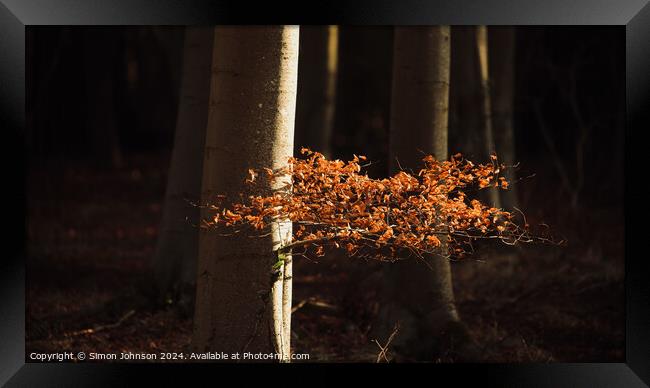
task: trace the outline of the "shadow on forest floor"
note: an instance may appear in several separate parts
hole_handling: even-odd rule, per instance
[[[26,354],[33,352],[176,352],[187,350],[191,336],[191,320],[173,308],[152,304],[142,292],[147,280],[147,266],[155,245],[164,189],[166,160],[157,156],[132,158],[122,170],[99,172],[81,164],[71,166],[64,172],[54,166],[34,166],[28,179],[28,233]],[[459,312],[475,339],[484,350],[485,362],[622,362],[624,358],[624,301],[622,228],[607,245],[555,247],[528,247],[510,250],[483,249],[478,258],[452,263]],[[356,262],[333,253],[315,262],[296,258],[294,277],[293,353],[309,353],[312,361],[339,362],[368,361],[358,354],[372,339],[366,337],[370,322],[378,307],[373,273],[378,267],[377,263]],[[602,212],[597,215],[604,223],[607,214]],[[361,270],[364,274],[361,283],[356,277]]]

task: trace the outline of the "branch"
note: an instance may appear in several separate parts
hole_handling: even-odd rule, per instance
[[[69,334],[65,335],[66,337],[83,335],[86,334],[93,334],[103,330],[112,329],[119,327],[122,324],[130,317],[135,314],[135,310],[130,310],[122,316],[117,322],[110,324],[101,325],[97,325],[92,328],[85,329],[73,332]]]
[[[372,341],[374,341],[380,349],[380,351],[377,357],[376,362],[376,364],[380,362],[382,358],[387,362],[389,362],[387,355],[388,348],[390,344],[398,332],[400,327],[399,322],[397,322],[385,345],[383,347],[376,339]]]

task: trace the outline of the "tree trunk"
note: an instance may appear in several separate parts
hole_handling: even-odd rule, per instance
[[[180,297],[185,297],[185,290],[194,291],[197,269],[199,209],[203,160],[202,151],[204,147],[210,89],[210,73],[212,58],[214,28],[202,27],[188,27],[185,33],[183,60],[183,70],[176,128],[164,204],[162,221],[153,264],[158,288],[161,292],[180,291]]]
[[[494,129],[494,136],[497,153],[501,162],[512,167],[516,162],[516,153],[514,129],[514,107],[515,75],[515,32],[514,27],[489,27],[489,62],[493,108],[492,114]],[[518,206],[516,176],[514,169],[510,168],[505,170],[505,177],[510,184],[509,189],[500,191],[502,205],[508,210]]]
[[[228,27],[216,27],[215,34],[209,111],[204,156],[202,198],[203,203],[215,202],[216,195],[225,194],[227,199],[219,204],[223,206],[251,195],[268,195],[281,189],[286,182],[269,182],[260,175],[258,184],[252,186],[244,183],[249,168],[281,168],[292,154],[296,97],[299,28],[294,26],[252,27]],[[278,353],[282,357],[289,357],[290,309],[291,256],[277,257],[273,251],[291,236],[291,222],[278,222],[268,236],[253,236],[254,231],[244,231],[226,236],[220,234],[233,232],[229,230],[201,230],[199,237],[199,260],[193,347],[199,351],[248,352]],[[210,218],[214,214],[205,208],[201,213],[203,218]],[[280,266],[277,271],[271,270],[277,262]]]
[[[300,59],[296,121],[296,135],[295,146],[298,150],[303,146],[322,153],[327,157],[331,157],[330,143],[333,131],[335,108],[336,85],[338,68],[338,26],[310,26],[302,28],[300,39]]]
[[[490,160],[490,155],[496,154],[496,148],[493,130],[492,110],[491,89],[489,74],[488,41],[488,32],[486,26],[476,26],[476,45],[479,61],[479,70],[481,81],[482,111],[484,128],[484,135],[486,160]],[[501,208],[501,203],[498,188],[488,188],[490,205],[494,207]]]
[[[448,26],[430,27],[398,27],[395,31],[393,77],[389,148],[391,167],[393,174],[401,168],[416,173],[422,165],[421,159],[427,154],[432,154],[439,160],[447,160],[448,134],[448,109],[450,70],[450,30]],[[386,271],[388,285],[385,295],[386,300],[380,315],[380,337],[384,342],[398,320],[401,330],[392,342],[396,349],[421,356],[430,356],[435,343],[450,322],[458,322],[459,318],[454,303],[450,266],[446,258],[431,255],[424,258],[429,267],[415,258],[389,265]]]

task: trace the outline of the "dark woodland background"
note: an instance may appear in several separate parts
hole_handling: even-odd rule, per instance
[[[182,61],[183,27],[28,27],[27,32],[27,124],[28,180],[27,351],[181,351],[188,346],[192,328],[188,304],[159,297],[150,292],[150,261],[156,242],[175,126]],[[624,29],[619,27],[516,27],[515,96],[514,112],[519,203],[530,224],[548,223],[554,234],[569,241],[565,246],[527,246],[506,254],[492,246],[482,246],[476,257],[452,263],[458,310],[490,362],[620,362],[624,360],[623,214],[625,94]],[[294,276],[295,303],[310,301],[294,314],[293,352],[310,352],[313,361],[355,361],[355,350],[365,344],[367,326],[378,307],[371,275],[377,266],[330,255],[318,263],[296,260]],[[336,109],[331,147],[334,158],[351,158],[353,153],[368,155],[370,176],[385,176],[388,171],[387,149],[392,67],[392,27],[340,27],[340,29]],[[467,45],[471,27],[452,27],[452,46],[449,153],[463,152],[470,160],[484,161],[480,123],[472,120],[481,109],[474,81],[459,69],[477,64]],[[300,55],[295,149],[307,145],[310,110],[301,100],[306,86],[301,76],[311,64]],[[369,273],[363,287],[350,283],[350,273],[360,269]],[[102,327],[93,334],[83,330]]]

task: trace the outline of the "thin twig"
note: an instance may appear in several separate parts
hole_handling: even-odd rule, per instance
[[[96,325],[95,327],[81,330],[77,331],[64,335],[66,337],[77,336],[87,334],[94,334],[100,331],[105,330],[117,328],[133,315],[135,314],[135,310],[130,310],[122,316],[117,322],[111,324],[101,325]]]
[[[376,339],[372,341],[375,342],[380,349],[380,351],[377,357],[376,362],[377,363],[381,362],[382,358],[387,362],[389,362],[388,358],[387,357],[388,348],[390,344],[399,331],[399,326],[400,328],[399,322],[397,322],[385,345],[383,347]]]

